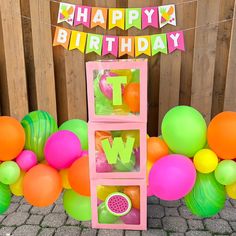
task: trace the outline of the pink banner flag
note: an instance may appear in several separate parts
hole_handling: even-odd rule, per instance
[[[116,58],[118,55],[118,47],[119,41],[118,36],[104,36],[103,39],[103,48],[102,55],[104,56],[108,54],[114,55]]]
[[[183,31],[175,31],[177,32],[173,32],[167,33],[168,47],[168,49],[169,53],[170,53],[178,49],[178,50],[185,51],[185,47],[184,36]]]
[[[85,6],[76,6],[75,10],[74,25],[75,26],[82,24],[83,25],[89,28],[90,26],[91,11],[91,7]]]
[[[148,27],[148,26],[152,26],[153,27],[158,28],[158,8],[156,7],[145,7],[147,8],[142,8],[142,29],[144,29]]]

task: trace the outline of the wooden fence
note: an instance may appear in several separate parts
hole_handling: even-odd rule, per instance
[[[116,29],[107,31],[99,28],[89,30],[80,26],[75,28],[87,32],[94,32],[104,34],[131,35],[144,35],[186,29],[185,36],[186,52],[178,51],[168,55],[158,55],[149,58],[149,113],[148,118],[149,134],[156,135],[159,131],[160,123],[165,113],[172,107],[179,104],[191,105],[201,111],[208,122],[212,116],[224,110],[236,110],[236,21],[231,19],[236,18],[235,0],[128,0],[66,0],[63,2],[103,7],[136,7],[155,6],[173,3],[177,4],[177,27],[167,26],[159,30],[151,29],[142,30],[131,29],[127,31]],[[57,17],[59,1],[41,0],[0,0],[0,114],[13,116],[20,119],[30,111],[38,109],[46,110],[56,117],[61,124],[66,119],[77,118],[87,119],[85,62],[91,60],[102,59],[94,54],[83,55],[78,51],[67,51],[60,47],[52,47],[52,41],[54,33]],[[65,27],[69,28],[66,23]]]

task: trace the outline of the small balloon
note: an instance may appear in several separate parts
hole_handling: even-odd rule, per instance
[[[135,156],[132,152],[130,160],[128,163],[122,163],[121,159],[119,158],[117,159],[117,163],[113,165],[113,166],[115,170],[115,171],[120,172],[132,172],[130,171],[134,170],[136,162]]]
[[[16,163],[17,163],[21,170],[26,171],[27,171],[31,168],[37,164],[37,157],[34,152],[33,152],[29,150],[25,150],[23,151],[18,155],[16,159]]]
[[[140,210],[136,209],[137,208],[132,208],[130,212],[126,215],[122,216],[121,219],[124,223],[124,224],[128,224],[139,225],[140,223]]]
[[[99,200],[104,201],[105,201],[105,200],[111,193],[118,192],[118,188],[115,186],[106,186],[101,185],[97,186],[97,196]]]
[[[109,164],[104,153],[98,152],[96,154],[96,171],[97,173],[112,172],[113,168],[112,165]]]
[[[121,136],[124,142],[128,141],[127,140],[127,138],[134,138],[135,140],[134,144],[134,148],[136,148],[140,147],[140,134],[139,130],[124,130],[126,131],[122,131]]]
[[[0,169],[0,182],[2,182],[4,184],[12,184],[16,183],[18,179],[20,176],[20,169],[16,162],[12,161],[6,161],[2,163],[1,162]]]
[[[139,113],[140,111],[140,84],[138,83],[130,83],[125,87],[123,96],[124,100],[124,101],[128,106],[131,111],[131,112],[135,113]]]
[[[96,151],[104,152],[102,146],[101,141],[105,139],[108,139],[111,144],[113,140],[112,135],[113,134],[109,131],[96,131],[95,134],[95,141]]]
[[[111,72],[117,74],[119,76],[126,76],[127,78],[127,83],[130,83],[132,79],[132,75],[133,77],[132,72],[130,69],[125,69],[119,70],[121,69],[117,70],[111,70]]]
[[[23,171],[21,171],[20,176],[17,181],[18,182],[14,182],[16,183],[10,185],[10,189],[12,193],[16,196],[23,196],[23,181],[25,174],[25,172]]]
[[[236,182],[230,185],[228,185],[224,188],[226,188],[227,195],[231,198],[236,200]]]
[[[98,208],[98,222],[101,224],[112,224],[116,222],[119,218],[119,217],[112,214],[108,211],[104,202],[100,204]]]
[[[68,169],[62,169],[64,170],[60,170],[59,174],[60,174],[62,180],[62,184],[63,188],[67,189],[71,189],[71,188],[68,177]]]
[[[140,188],[137,186],[126,186],[128,187],[124,187],[124,194],[126,194],[130,199],[132,203],[132,207],[138,209],[140,209]]]

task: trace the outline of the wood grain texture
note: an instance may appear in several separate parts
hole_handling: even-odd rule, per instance
[[[217,40],[217,34],[218,26],[217,24],[213,25],[211,24],[218,21],[219,17],[220,4],[220,0],[198,0],[197,11],[196,26],[206,25],[206,27],[201,27],[196,29],[195,37],[194,52],[193,72],[192,79],[192,84],[191,105],[200,111],[208,122],[210,121],[211,117],[211,112],[212,98],[214,77],[215,63]],[[211,9],[211,14],[209,14],[209,9]]]
[[[28,103],[26,83],[26,78],[25,65],[23,43],[22,31],[22,27],[20,7],[20,0],[10,0],[6,1],[2,0],[0,1],[1,15],[2,25],[3,39],[5,60],[6,72],[7,83],[4,84],[8,86],[3,89],[9,92],[4,91],[8,96],[9,111],[10,115],[18,119],[22,119],[24,115],[28,114]],[[14,14],[12,14],[12,9],[14,9]]]

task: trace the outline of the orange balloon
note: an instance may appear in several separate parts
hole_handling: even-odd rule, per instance
[[[88,156],[84,156],[78,159],[70,166],[68,174],[69,182],[73,190],[82,195],[89,196],[90,196],[90,187],[89,168],[89,160]]]
[[[53,168],[47,165],[43,164],[38,164],[30,169],[25,175],[23,182],[23,193],[25,198],[31,205],[39,207],[44,207],[48,206],[52,204],[56,201],[60,194],[62,190],[62,181],[60,176],[58,172]]]
[[[153,163],[155,162],[164,156],[168,155],[169,154],[169,150],[168,147],[164,141],[158,137],[151,137],[147,139],[147,157],[148,161],[152,162]]]
[[[140,84],[138,83],[130,83],[125,87],[123,97],[126,104],[127,104],[131,111],[132,112],[136,113],[140,111]]]
[[[207,133],[208,143],[209,147],[222,159],[235,159],[236,157],[236,112],[222,112],[213,118],[209,125]]]
[[[128,187],[124,187],[124,194],[126,194],[130,199],[132,203],[132,207],[137,208],[135,209],[140,209],[140,188],[137,186],[126,186]]]
[[[20,123],[14,118],[6,116],[1,116],[0,119],[0,160],[2,161],[6,161],[11,160],[17,157],[23,149],[25,144],[25,133],[23,128]]]
[[[101,142],[103,139],[107,139],[108,138],[111,144],[112,142],[112,133],[108,131],[96,131],[95,134],[95,142],[96,150],[102,152],[103,152],[103,150]]]

